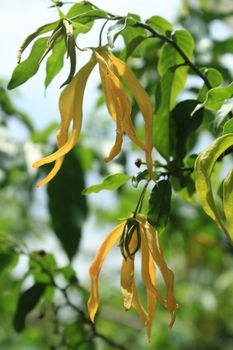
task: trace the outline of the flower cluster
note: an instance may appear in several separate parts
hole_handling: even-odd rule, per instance
[[[120,240],[119,244],[123,255],[121,273],[121,289],[123,297],[123,301],[125,310],[129,310],[133,306],[139,314],[143,326],[147,328],[148,342],[151,338],[151,329],[155,313],[155,309],[157,301],[170,311],[171,317],[169,328],[173,326],[176,316],[176,311],[178,307],[174,295],[174,275],[165,262],[157,231],[149,223],[144,215],[140,214],[136,214],[136,216],[131,218],[115,227],[108,235],[99,249],[90,268],[90,275],[92,283],[91,288],[91,294],[88,303],[89,316],[93,322],[99,306],[100,300],[99,296],[98,281],[100,271],[103,263],[107,255],[115,243]],[[147,290],[147,310],[143,307],[138,295],[134,275],[134,261],[136,252],[141,248],[141,264],[142,278]],[[156,266],[158,267],[164,280],[167,292],[166,299],[161,295],[157,288],[156,281]]]
[[[46,184],[55,176],[61,167],[64,160],[64,156],[75,146],[79,137],[82,125],[82,119],[83,115],[82,106],[85,89],[88,78],[96,64],[98,63],[107,107],[110,114],[116,125],[116,137],[115,142],[108,156],[105,157],[105,162],[110,161],[120,153],[123,140],[123,134],[126,133],[133,143],[143,150],[145,154],[148,170],[152,177],[154,176],[152,170],[152,130],[153,108],[149,96],[141,85],[132,71],[125,62],[116,57],[105,47],[101,47],[93,49],[93,53],[88,63],[83,67],[61,93],[59,102],[59,106],[61,117],[61,122],[60,129],[57,135],[57,140],[58,150],[52,154],[41,159],[33,164],[34,167],[39,167],[48,163],[55,162],[54,166],[46,178],[37,184],[38,187]],[[145,130],[145,140],[143,143],[137,135],[131,117],[131,103],[122,86],[121,80],[124,81],[133,94],[141,112],[144,120]],[[69,128],[72,123],[72,130],[69,136]]]

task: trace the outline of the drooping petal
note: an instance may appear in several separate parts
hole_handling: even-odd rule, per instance
[[[101,47],[95,50],[96,58],[99,64],[101,78],[108,110],[112,117],[117,123],[117,132],[119,135],[116,143],[114,143],[118,145],[118,150],[120,149],[119,145],[119,141],[122,137],[123,132],[127,133],[129,137],[135,144],[146,152],[146,147],[137,136],[136,132],[131,119],[131,104],[122,86],[120,81],[113,71],[113,66],[110,61],[106,59],[106,55],[102,55],[104,51]],[[109,161],[109,157],[106,159]]]
[[[124,304],[125,310],[129,310],[131,308],[133,299],[133,291],[134,271],[134,255],[131,257],[127,257],[127,259],[123,258],[122,262],[121,275],[121,289],[123,297]],[[136,247],[137,247],[138,242],[138,238],[135,230],[132,235],[131,241],[130,241],[128,249],[130,252],[134,252]]]
[[[158,298],[164,305],[165,301],[162,298],[159,293],[156,289],[155,283],[156,269],[154,264],[153,259],[150,253],[147,243],[144,230],[142,228],[140,229],[141,233],[141,245],[142,267],[142,277],[144,282],[147,289],[147,293],[148,315],[148,321],[147,330],[148,342],[152,341],[151,340],[151,331],[155,313],[155,309],[157,300]]]
[[[147,242],[149,249],[154,261],[159,268],[164,279],[167,291],[167,304],[165,305],[170,312],[171,316],[171,320],[169,326],[170,329],[174,323],[176,316],[176,311],[178,307],[174,295],[174,274],[168,267],[166,263],[164,258],[162,249],[159,240],[159,235],[142,214],[137,214],[137,218],[142,226],[144,227],[144,231],[146,236]]]
[[[73,120],[72,132],[65,144],[61,146],[58,150],[49,156],[43,158],[37,162],[33,163],[33,167],[38,167],[45,164],[50,163],[57,160],[62,157],[66,154],[73,148],[77,141],[78,137],[80,133],[82,122],[82,105],[85,88],[88,78],[96,63],[95,56],[94,58],[93,54],[90,60],[77,74],[72,81],[64,90],[61,96],[60,105],[64,107],[64,113],[62,116],[62,120],[63,124],[60,130],[60,135],[64,134],[65,139],[69,127],[70,121]],[[67,107],[65,107],[65,97],[63,101],[63,96],[69,96],[69,99],[67,101]],[[64,136],[59,136],[62,138]]]
[[[153,165],[152,154],[151,154],[153,146],[153,107],[149,96],[145,90],[141,85],[132,70],[128,67],[126,63],[115,56],[105,48],[101,48],[103,56],[109,61],[113,64],[114,70],[116,72],[117,76],[124,80],[127,85],[132,92],[136,100],[143,117],[145,125],[145,135],[146,153],[145,153],[148,170],[152,178],[155,180],[155,177],[153,173]]]
[[[133,282],[133,297],[132,304],[138,313],[141,319],[142,326],[145,327],[148,325],[148,314],[142,305],[138,296],[136,287],[135,282],[134,280]]]
[[[114,228],[109,234],[106,238],[97,252],[97,253],[90,268],[89,272],[91,279],[91,292],[90,297],[88,301],[88,310],[90,317],[91,321],[94,322],[94,318],[98,308],[99,304],[99,299],[98,280],[100,271],[102,267],[102,265],[107,255],[111,249],[112,247],[120,237],[123,231],[123,230],[125,223],[121,223],[121,224]]]
[[[148,297],[148,317],[147,334],[149,344],[151,341],[151,334],[153,322],[155,314],[155,309],[157,301],[157,298],[154,293],[150,290],[147,291]],[[156,277],[155,279],[156,270],[152,256],[149,253],[149,272],[152,284],[155,288],[156,282]]]

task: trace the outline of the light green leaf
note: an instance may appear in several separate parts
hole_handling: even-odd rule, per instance
[[[165,18],[158,16],[153,16],[145,22],[151,26],[154,30],[160,34],[165,35],[169,34],[169,32],[173,31],[173,27],[171,23],[166,20]]]
[[[21,56],[23,52],[26,48],[36,37],[40,35],[48,32],[53,30],[58,26],[59,22],[60,21],[56,21],[44,25],[40,27],[34,32],[27,37],[22,44],[19,49],[17,55],[17,60],[19,64],[21,60]]]
[[[233,232],[228,232],[227,228],[224,223],[216,207],[213,193],[212,188],[211,179],[211,175],[215,164],[217,160],[224,151],[233,145],[233,134],[227,134],[220,137],[210,144],[205,150],[200,153],[195,162],[196,186],[197,193],[204,211],[215,221],[216,221],[228,237],[233,237]]]
[[[32,77],[34,75],[35,75],[39,68],[39,62],[43,54],[47,47],[47,45],[48,37],[38,38],[37,40],[34,44],[28,58],[17,66],[16,67],[13,72],[12,76],[9,83],[8,84],[8,89],[12,89],[22,84]]]
[[[227,121],[224,126],[223,131],[223,135],[231,133],[233,133],[233,119],[231,119]]]
[[[171,82],[171,89],[169,105],[171,110],[175,105],[177,96],[183,89],[185,85],[187,79],[188,73],[188,67],[184,66],[178,66],[183,64],[184,60],[182,56],[178,53],[176,49],[171,46],[172,45],[165,43],[161,49],[160,56],[158,66],[158,70],[161,76],[164,76],[167,72],[169,70],[173,72],[173,78]],[[194,46],[194,42],[192,37],[190,33],[184,30],[177,30],[174,35],[174,39],[179,46],[188,58],[192,60]]]
[[[126,183],[131,177],[127,175],[122,173],[118,173],[118,174],[111,175],[105,178],[103,182],[101,184],[93,185],[83,190],[82,194],[87,195],[94,192],[97,193],[101,191],[102,190],[115,190],[117,189]]]
[[[159,72],[161,76],[165,74],[168,69],[180,64],[184,63],[184,60],[182,56],[178,53],[176,49],[171,46],[171,45],[167,43],[162,47],[158,68]],[[194,45],[194,41],[191,35],[188,31],[184,30],[177,30],[174,34],[174,39],[176,43],[189,59],[191,60],[193,56]]]
[[[66,46],[64,40],[61,40],[55,45],[52,51],[52,53],[48,58],[46,64],[46,78],[44,83],[46,88],[47,88],[54,78],[61,70],[63,66],[64,62],[64,57],[66,50]]]
[[[227,228],[231,239],[233,243],[233,169],[231,169],[228,174],[223,183],[223,206],[226,219]]]
[[[202,103],[197,105],[197,106],[192,113],[192,116],[199,109],[203,107],[210,110],[219,110],[222,106],[225,100],[230,98],[233,97],[233,81],[230,85],[223,87],[217,87],[210,90],[209,91],[207,95],[206,100]]]
[[[81,1],[73,5],[69,10],[66,15],[66,17],[70,19],[71,18],[88,12],[92,10],[93,10],[93,5],[85,1]]]
[[[224,82],[224,80],[221,73],[217,70],[213,68],[208,68],[210,69],[201,69],[201,71],[207,78],[212,88],[218,87],[220,85]],[[198,97],[198,101],[203,102],[205,101],[207,93],[208,93],[208,89],[205,84],[204,84],[199,93]]]
[[[120,34],[122,30],[124,30],[127,24],[127,18],[123,18],[123,19],[118,20],[115,24],[109,27],[107,33],[107,37],[109,46],[112,48],[114,47],[114,42],[119,34]]]

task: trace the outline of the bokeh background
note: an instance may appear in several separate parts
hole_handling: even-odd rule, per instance
[[[1,244],[0,261],[0,349],[8,350],[66,349],[111,349],[100,339],[77,348],[77,343],[87,331],[84,326],[80,327],[73,309],[66,306],[62,311],[53,309],[50,295],[28,315],[25,331],[17,333],[12,325],[20,291],[29,289],[36,280],[45,278],[35,268],[31,254],[42,256],[46,251],[48,268],[56,272],[57,283],[61,286],[75,274],[78,278],[71,287],[72,301],[84,306],[88,293],[89,283],[88,268],[98,247],[106,234],[121,218],[129,216],[134,208],[140,191],[128,185],[113,194],[106,191],[86,197],[79,194],[84,187],[103,181],[103,177],[116,172],[126,172],[133,176],[138,170],[133,163],[142,154],[126,142],[122,155],[110,165],[104,165],[102,159],[111,145],[114,131],[104,103],[97,69],[93,74],[88,84],[84,102],[85,121],[79,146],[68,156],[62,170],[57,177],[48,187],[36,189],[34,184],[46,174],[46,168],[38,171],[31,167],[32,162],[49,153],[55,146],[55,136],[59,121],[59,114],[57,104],[60,92],[59,87],[66,77],[69,68],[68,63],[45,91],[43,83],[45,78],[45,62],[41,66],[38,74],[21,87],[9,92],[6,87],[16,63],[16,52],[23,39],[40,25],[57,19],[56,8],[48,8],[52,3],[45,0],[35,2],[29,1],[1,0],[0,7],[0,108],[0,240]],[[169,314],[159,306],[156,311],[152,342],[149,346],[136,314],[124,312],[119,287],[121,258],[117,247],[108,257],[101,275],[101,295],[102,305],[96,325],[104,334],[122,344],[128,349],[203,350],[233,349],[233,303],[232,298],[233,286],[232,249],[217,226],[200,209],[195,198],[184,193],[180,179],[176,179],[177,183],[173,198],[170,222],[168,228],[161,238],[165,247],[165,255],[176,276],[176,296],[180,306],[175,324],[171,332],[167,328]],[[216,1],[212,0],[143,0],[110,2],[105,0],[95,0],[95,5],[116,14],[138,13],[145,20],[154,14],[162,16],[173,23],[176,28],[185,28],[191,32],[196,42],[195,58],[196,64],[201,67],[214,67],[222,73],[226,83],[231,83],[233,74],[233,3],[229,0]],[[158,79],[156,72],[159,44],[153,45],[143,46],[139,55],[132,58],[129,62],[152,96]],[[193,142],[192,152],[198,152],[208,145],[215,135],[214,120],[216,116],[208,111],[205,125]],[[195,98],[202,83],[198,78],[190,74],[185,90],[178,99]],[[97,46],[100,22],[88,34],[80,35],[78,42],[81,47]],[[228,155],[215,171],[216,192],[221,193],[220,181],[232,163],[232,157]],[[88,52],[78,54],[78,67],[82,66],[90,56]],[[60,341],[63,334],[74,341],[70,347]],[[53,298],[58,304],[63,302],[63,296],[57,290]],[[114,49],[119,52],[123,47],[123,39],[119,38]],[[140,261],[135,273],[140,281]],[[138,285],[144,298],[143,285]],[[72,4],[63,6],[65,11]]]

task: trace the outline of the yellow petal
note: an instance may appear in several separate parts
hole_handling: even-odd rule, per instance
[[[138,296],[136,286],[134,280],[133,282],[133,299],[132,304],[138,313],[141,319],[142,326],[145,327],[147,326],[148,322],[148,314],[142,305]]]
[[[90,268],[89,272],[91,279],[91,292],[90,297],[88,301],[88,310],[90,317],[90,318],[94,323],[94,318],[98,308],[99,304],[98,278],[103,263],[107,255],[112,247],[120,237],[123,231],[124,226],[125,222],[114,228],[106,238],[101,246],[97,252],[97,253]]]
[[[174,323],[176,316],[176,311],[178,307],[174,295],[174,274],[168,267],[163,256],[163,252],[160,244],[158,232],[153,228],[142,214],[138,214],[137,217],[138,220],[144,228],[144,231],[146,236],[147,242],[149,249],[154,261],[159,268],[164,279],[167,291],[167,304],[165,305],[170,312],[171,316],[171,320],[169,326],[170,329]]]
[[[113,71],[113,66],[110,60],[107,59],[106,55],[104,55],[104,51],[100,48],[95,51],[97,60],[99,64],[100,69],[100,73],[105,95],[106,101],[107,106],[110,114],[111,114],[113,119],[117,122],[117,130],[121,132],[126,132],[131,140],[139,147],[145,151],[146,151],[146,147],[136,135],[136,132],[131,119],[131,104],[122,86],[120,81]]]
[[[153,173],[153,162],[152,158],[153,138],[153,107],[149,96],[145,90],[139,82],[132,70],[128,67],[126,63],[115,56],[105,48],[101,48],[101,53],[104,58],[105,56],[106,61],[112,62],[115,73],[116,72],[117,76],[124,80],[127,85],[132,92],[136,100],[140,110],[144,119],[145,127],[145,147],[147,167],[152,179],[156,180],[156,179]],[[133,135],[130,136],[132,140]],[[133,142],[137,144],[134,140]]]
[[[122,263],[121,274],[121,286],[122,296],[123,294],[124,307],[126,311],[130,309],[132,305],[133,295],[133,288],[134,268],[134,258],[127,258],[127,260],[126,261],[123,257]]]
[[[123,258],[122,262],[121,275],[121,289],[123,297],[124,304],[125,310],[129,310],[131,308],[133,299],[133,291],[134,271],[134,256],[130,258],[128,256],[127,260]],[[131,240],[129,244],[129,251],[131,252],[135,251],[136,248],[138,243],[138,238],[136,233],[134,230]]]
[[[157,297],[164,304],[166,303],[165,302],[160,295],[156,289],[155,284],[155,277],[156,271],[152,256],[151,255],[148,247],[147,242],[144,231],[142,228],[140,228],[141,232],[141,244],[142,266],[142,277],[144,282],[147,289],[148,316],[147,334],[149,343],[151,340],[151,331],[154,318],[156,302],[157,302]]]
[[[167,307],[169,310],[171,314],[171,320],[169,326],[170,329],[174,323],[176,315],[176,310],[178,306],[175,299],[174,294],[174,273],[168,268],[163,256],[163,253],[159,242],[159,238],[158,234],[148,222],[146,222],[145,226],[145,230],[147,238],[150,251],[153,258],[156,264],[159,268],[161,272],[165,282],[167,290]]]
[[[74,82],[70,83],[72,84],[69,91],[69,86],[64,90],[68,89],[67,94],[71,93],[71,99],[68,103],[72,103],[72,106],[68,105],[67,110],[74,115],[72,115],[73,125],[71,134],[66,143],[58,150],[49,156],[45,157],[38,161],[33,164],[33,167],[38,167],[45,164],[55,161],[69,152],[73,148],[77,141],[78,137],[80,133],[82,122],[82,105],[85,88],[87,80],[96,63],[94,56],[92,56],[90,60],[77,74],[74,79]],[[66,115],[64,120],[65,125],[69,124],[71,117],[70,115]]]

